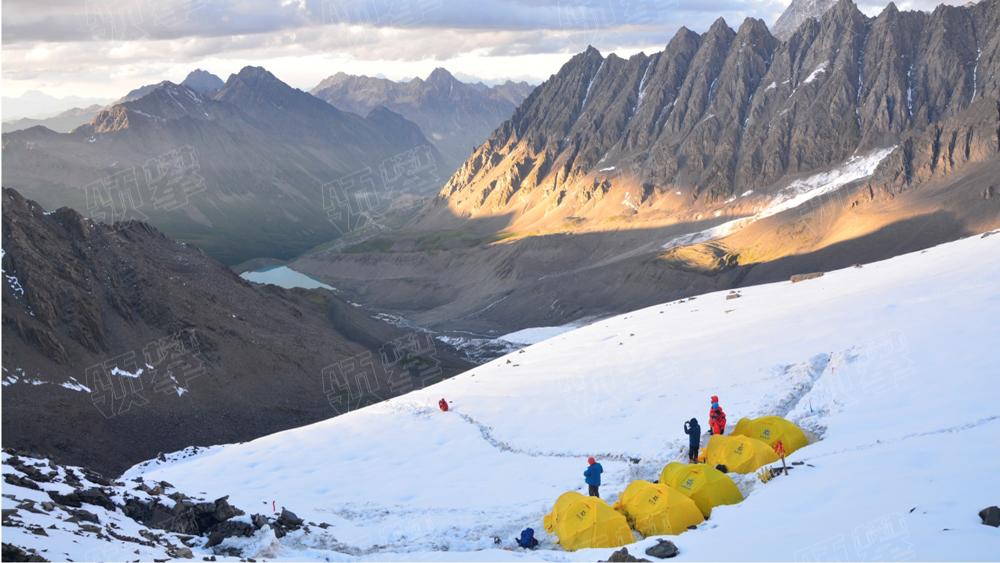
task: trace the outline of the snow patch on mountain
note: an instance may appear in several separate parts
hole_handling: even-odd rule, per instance
[[[879,163],[895,150],[895,146],[877,150],[865,155],[852,156],[848,161],[833,169],[794,181],[776,195],[759,211],[752,215],[735,219],[707,229],[675,237],[666,242],[661,248],[670,249],[705,242],[727,236],[755,222],[799,206],[810,200],[839,189],[848,184],[869,176],[874,172]]]

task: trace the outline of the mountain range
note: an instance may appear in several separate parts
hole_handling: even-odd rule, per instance
[[[524,82],[509,81],[491,86],[480,83],[462,83],[444,68],[437,68],[425,79],[415,78],[407,82],[396,82],[387,79],[338,73],[325,79],[311,90],[312,94],[327,101],[340,109],[364,115],[382,105],[419,125],[424,134],[440,151],[448,168],[453,170],[466,160],[473,150],[488,137],[499,124],[509,118],[534,87]]]
[[[448,181],[437,197],[408,226],[345,249],[322,249],[304,255],[292,265],[377,309],[404,316],[424,326],[491,333],[574,322],[718,289],[785,279],[792,275],[882,259],[1000,226],[1000,111],[1000,35],[1000,2],[993,0],[963,7],[939,6],[932,13],[900,11],[891,3],[876,18],[865,17],[850,0],[841,0],[818,19],[807,19],[785,42],[773,36],[761,20],[747,19],[735,31],[719,19],[703,34],[681,28],[661,53],[623,58],[591,48],[571,58],[556,74],[537,88]]]
[[[96,104],[83,108],[72,108],[46,118],[22,118],[3,122],[3,132],[11,132],[26,129],[37,126],[41,126],[57,132],[67,133],[79,126],[88,122],[104,107]]]
[[[992,32],[1000,21],[1000,3],[989,1],[966,7],[939,6],[933,13],[899,11],[891,2],[876,19],[864,16],[850,0],[841,0],[819,20],[809,19],[784,42],[774,37],[761,20],[747,19],[734,31],[720,18],[703,35],[681,28],[661,53],[623,59],[613,54],[605,58],[593,47],[574,57],[551,79],[537,89],[444,186],[440,202],[451,213],[470,218],[512,213],[514,228],[561,228],[562,221],[599,221],[631,211],[620,203],[627,192],[641,213],[682,209],[694,214],[750,192],[758,196],[773,192],[792,178],[901,141],[902,136],[931,127],[997,97],[1000,81],[1000,38]],[[990,143],[988,135],[972,141]]]
[[[3,134],[3,183],[50,207],[67,205],[106,223],[130,218],[149,221],[171,235],[197,245],[228,264],[264,256],[287,258],[340,235],[359,214],[411,194],[425,194],[438,188],[445,173],[441,157],[415,124],[382,107],[363,117],[337,108],[286,84],[261,67],[247,67],[232,75],[218,91],[197,91],[186,85],[164,82],[141,89],[99,112],[91,122],[63,135],[41,127]]]

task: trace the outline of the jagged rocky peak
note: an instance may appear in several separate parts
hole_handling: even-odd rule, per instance
[[[224,83],[221,78],[207,71],[200,69],[196,69],[188,74],[181,84],[188,87],[202,95],[210,96],[223,87]]]
[[[231,75],[222,88],[214,95],[215,99],[233,104],[245,110],[263,110],[283,112],[292,108],[309,109],[316,111],[336,112],[336,110],[318,99],[290,86],[262,67],[246,66],[237,73]]]
[[[228,87],[234,84],[244,84],[252,86],[282,82],[265,68],[257,66],[246,66],[237,73],[231,75],[224,85]]]
[[[160,120],[173,119],[183,116],[199,118],[207,117],[205,110],[205,104],[208,100],[187,86],[165,81],[142,88],[141,95],[133,96],[138,90],[134,91],[119,102],[98,112],[90,123],[79,128],[92,133],[108,133],[127,129],[139,123],[151,123]]]
[[[447,69],[441,67],[437,67],[429,74],[426,80],[427,83],[439,88],[443,87],[448,88],[458,81]]]
[[[783,40],[789,39],[799,26],[809,19],[818,19],[836,4],[837,0],[793,0],[776,21],[773,27],[773,35]]]
[[[589,213],[597,220],[605,211],[594,211],[592,187],[639,182],[654,189],[691,194],[685,209],[724,202],[744,192],[761,193],[776,189],[791,176],[839,164],[856,154],[898,144],[901,135],[966,110],[975,98],[994,95],[1000,87],[1000,45],[990,39],[1000,19],[997,0],[970,7],[941,7],[933,13],[899,12],[890,5],[879,18],[867,18],[851,0],[838,0],[819,19],[809,18],[784,42],[774,37],[760,20],[746,19],[735,32],[721,17],[700,35],[681,27],[662,53],[625,59],[612,55],[604,57],[592,46],[574,56],[519,107],[510,121],[504,124],[460,167],[441,193],[453,210],[473,215],[509,212],[536,221],[529,208],[557,210],[577,220]]]

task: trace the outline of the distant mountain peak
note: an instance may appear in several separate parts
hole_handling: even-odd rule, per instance
[[[429,82],[446,81],[452,81],[456,80],[454,76],[446,69],[442,67],[437,67],[429,74],[426,80]]]
[[[200,69],[196,69],[190,72],[181,84],[188,87],[202,95],[210,95],[223,87],[224,83],[221,78],[207,71]]]
[[[443,154],[449,167],[456,168],[465,160],[473,149],[485,140],[494,129],[513,114],[514,110],[531,92],[532,87],[524,82],[511,82],[489,86],[480,82],[471,84],[459,79],[446,69],[438,67],[423,78],[396,81],[384,78],[350,75],[339,72],[322,80],[309,93],[336,108],[370,118],[398,120],[400,115],[417,124],[428,138]]]
[[[265,68],[258,66],[245,66],[236,75],[231,75],[230,80],[236,79],[244,81],[258,81],[263,80],[279,82],[281,81]]]
[[[709,29],[709,33],[715,33],[721,31],[728,30],[732,30],[724,18],[720,16],[713,22]]]

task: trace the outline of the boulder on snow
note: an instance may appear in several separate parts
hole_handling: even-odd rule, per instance
[[[633,557],[628,551],[627,548],[624,547],[614,552],[606,561],[610,563],[621,562],[647,562],[650,560]]]
[[[99,506],[111,511],[115,510],[116,506],[106,491],[98,488],[91,488],[74,493],[81,502],[94,505]]]
[[[280,515],[278,519],[279,524],[286,528],[295,529],[303,525],[304,521],[292,512],[283,507]]]
[[[82,506],[82,502],[75,491],[67,495],[60,494],[54,491],[48,491],[48,496],[57,504],[70,507],[78,508]]]
[[[1000,507],[996,506],[990,506],[980,511],[979,515],[982,520],[982,524],[994,527],[1000,527]]]
[[[69,511],[71,516],[65,520],[68,522],[89,522],[99,524],[100,521],[97,515],[85,509],[75,509]]]
[[[194,555],[191,549],[186,547],[171,547],[167,549],[167,554],[172,558],[178,559],[181,558],[188,559],[192,559]]]
[[[48,561],[35,553],[27,551],[15,545],[7,543],[2,543],[2,561],[21,562],[44,562]]]
[[[30,479],[12,474],[4,474],[4,480],[7,484],[35,490],[40,490],[39,485]]]
[[[658,539],[656,544],[646,549],[645,554],[662,559],[675,557],[679,551],[676,545],[672,542],[668,540]]]
[[[213,547],[222,543],[226,538],[233,537],[251,537],[255,531],[253,526],[244,522],[234,521],[228,521],[217,524],[209,536],[209,540],[204,547]]]
[[[266,525],[270,524],[269,523],[266,516],[259,514],[253,514],[251,517],[252,525],[257,529],[259,529]]]
[[[243,511],[229,504],[227,495],[214,501],[214,507],[212,515],[218,522],[224,521],[236,516],[243,515]]]

